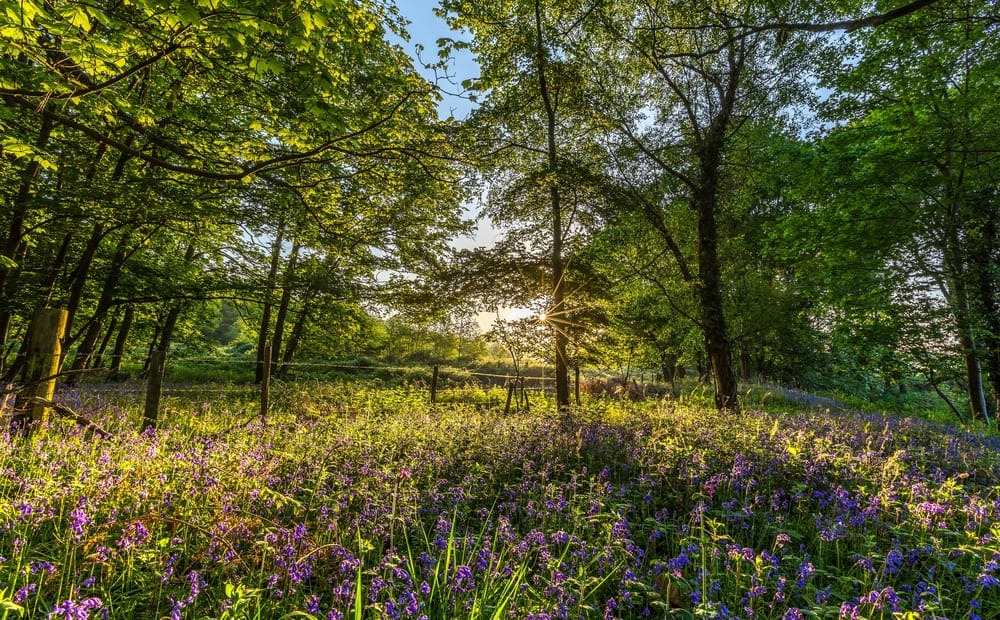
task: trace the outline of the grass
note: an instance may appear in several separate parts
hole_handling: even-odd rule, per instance
[[[502,415],[498,394],[429,406],[425,390],[316,382],[278,388],[268,424],[257,421],[255,394],[229,385],[177,392],[164,403],[163,423],[156,433],[137,434],[141,393],[86,387],[56,397],[114,433],[112,440],[90,439],[60,422],[29,439],[0,435],[0,619],[15,618],[648,618],[989,618],[1000,605],[1000,441],[916,418],[790,410],[777,401],[736,416],[719,414],[696,403],[588,401],[570,425],[554,414],[551,405],[534,396],[530,414]]]

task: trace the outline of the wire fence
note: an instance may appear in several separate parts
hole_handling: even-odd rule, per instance
[[[405,365],[367,365],[349,364],[341,362],[330,362],[315,361],[311,362],[280,362],[274,366],[282,368],[295,369],[367,371],[401,373],[410,373],[423,370],[428,372],[435,366]],[[251,368],[259,363],[254,359],[214,358],[188,357],[184,358],[170,358],[170,363],[214,364],[235,366],[240,365]],[[506,379],[519,376],[515,373],[486,373],[466,367],[446,366],[438,365],[439,368],[476,377]],[[529,381],[548,382],[555,382],[555,377],[540,375],[527,375],[522,373],[520,376]],[[538,366],[530,369],[537,370]]]
[[[155,426],[162,399],[174,397],[204,397],[206,401],[226,395],[241,395],[250,400],[259,399],[261,419],[266,417],[271,406],[271,385],[276,386],[279,399],[288,395],[284,388],[294,389],[296,383],[314,381],[344,381],[389,378],[427,392],[427,398],[431,405],[442,401],[451,402],[469,394],[469,388],[491,389],[500,388],[506,391],[506,398],[499,397],[505,411],[528,408],[531,401],[554,392],[555,377],[546,375],[538,365],[518,371],[498,372],[466,367],[351,363],[339,361],[307,361],[275,364],[266,374],[266,381],[250,380],[251,375],[261,363],[254,359],[178,357],[167,359],[167,365],[175,369],[183,368],[188,380],[179,380],[160,369],[160,375],[151,374],[147,368],[130,376],[100,368],[60,372],[56,374],[0,384],[0,420],[8,426],[26,418],[25,408],[32,407],[72,420],[83,427],[96,429],[98,435],[107,436],[106,432],[89,419],[72,408],[72,404],[86,394],[108,395],[144,405],[143,415],[144,425]],[[200,366],[220,368],[246,380],[217,382],[210,380],[197,380]],[[41,398],[33,394],[36,386],[48,382],[58,382],[58,388],[49,398]],[[273,378],[272,372],[279,370],[291,379]]]

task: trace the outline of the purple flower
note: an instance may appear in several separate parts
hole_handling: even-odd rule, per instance
[[[463,593],[468,593],[475,587],[475,583],[472,571],[470,567],[461,564],[457,569],[455,573],[454,579],[451,585],[451,589],[456,592]]]
[[[70,526],[74,539],[79,542],[85,537],[85,527],[92,522],[92,518],[82,507],[78,506],[71,511],[69,515],[70,519]]]
[[[145,526],[142,522],[137,521],[130,524],[124,528],[120,537],[116,544],[123,552],[139,546],[149,540],[150,534]]]
[[[606,603],[604,615],[604,620],[614,620],[614,612],[618,610],[618,606],[614,598],[609,598]]]
[[[980,587],[985,588],[991,588],[1000,587],[1000,580],[995,576],[991,574],[987,573],[983,573],[978,576],[977,581]]]
[[[806,583],[808,579],[815,571],[813,564],[809,562],[803,561],[800,565],[798,571],[796,585],[800,590],[806,587]]]
[[[19,605],[23,604],[28,597],[30,595],[34,594],[37,588],[37,584],[31,583],[24,586],[17,590],[13,597],[13,603]]]
[[[104,603],[98,598],[88,598],[77,602],[70,599],[56,604],[51,612],[46,616],[47,620],[86,620],[89,618],[90,610],[101,608]]]
[[[888,553],[885,559],[885,564],[886,574],[893,575],[900,573],[902,563],[904,558],[902,552],[897,549],[894,549]]]

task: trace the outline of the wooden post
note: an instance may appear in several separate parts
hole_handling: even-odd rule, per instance
[[[271,373],[271,353],[272,347],[271,343],[266,343],[264,347],[262,364],[262,368],[260,386],[260,418],[262,423],[266,422],[269,405],[269,388]]]
[[[33,399],[51,401],[54,394],[61,361],[61,341],[67,320],[68,312],[64,309],[37,308],[33,316],[29,330],[23,378],[25,388],[18,395],[15,402],[15,411],[20,411],[13,418],[13,426],[24,434],[28,434],[33,426],[44,424],[51,409]]]
[[[506,406],[505,404],[504,414],[509,414],[514,393],[515,389],[515,382],[508,377],[506,383],[507,391]]]
[[[162,387],[162,381],[164,373],[166,351],[156,350],[151,353],[142,426],[142,431],[156,428]]]
[[[433,368],[433,371],[430,388],[430,396],[431,404],[436,404],[437,392],[437,385],[439,372],[439,368],[436,364]]]
[[[579,365],[574,368],[575,376],[575,401],[577,407],[581,406],[580,381],[581,373]]]

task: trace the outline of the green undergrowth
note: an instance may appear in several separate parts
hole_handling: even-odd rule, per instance
[[[113,434],[102,441],[61,420],[27,439],[6,434],[0,442],[0,618],[615,618],[989,618],[985,610],[1000,609],[1000,445],[995,439],[912,418],[788,408],[759,396],[768,411],[747,407],[743,414],[722,414],[691,402],[590,400],[566,417],[536,394],[529,411],[502,415],[503,390],[483,391],[431,405],[425,388],[315,382],[298,386],[277,384],[267,420],[261,421],[255,390],[233,386],[168,386],[158,431],[138,434],[141,391],[125,386],[61,391],[56,397]]]

